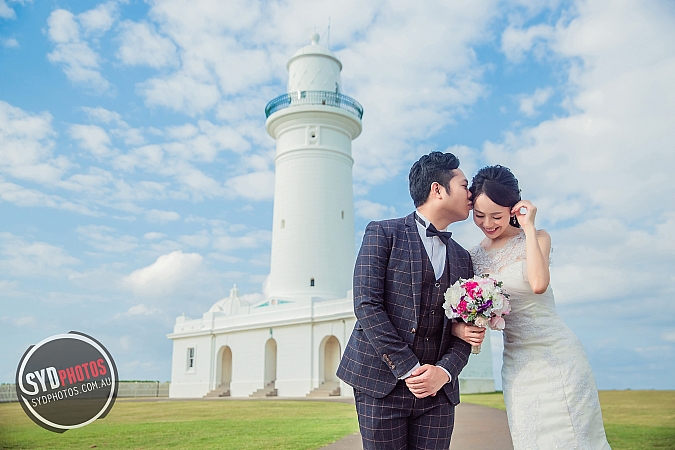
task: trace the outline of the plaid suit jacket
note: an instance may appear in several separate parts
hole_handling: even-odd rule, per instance
[[[383,398],[393,390],[399,378],[407,373],[419,362],[412,349],[420,311],[423,263],[424,255],[413,213],[403,218],[372,222],[366,228],[361,248],[356,261],[354,273],[354,305],[357,321],[338,368],[337,376],[356,389],[376,398]],[[444,326],[437,365],[443,366],[451,375],[452,381],[443,387],[451,403],[459,404],[459,390],[458,375],[467,363],[470,353],[471,346],[451,334],[450,321],[444,316]],[[459,278],[471,278],[474,274],[469,253],[452,239],[447,244],[447,261],[451,285]]]

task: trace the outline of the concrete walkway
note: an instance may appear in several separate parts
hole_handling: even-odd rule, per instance
[[[513,450],[513,448],[505,411],[467,403],[461,403],[456,410],[455,425],[451,443],[450,450]],[[348,436],[332,444],[322,447],[322,450],[363,450],[360,434],[356,433]]]

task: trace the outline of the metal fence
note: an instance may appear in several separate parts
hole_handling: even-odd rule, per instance
[[[298,91],[282,95],[270,101],[265,108],[266,117],[282,109],[294,106],[307,105],[321,105],[337,107],[350,112],[361,119],[363,115],[363,107],[355,100],[345,95],[333,92],[323,91]]]
[[[168,397],[170,382],[134,381],[120,381],[117,398],[132,397]],[[18,401],[14,384],[2,384],[0,387],[0,403],[10,402],[14,402]]]
[[[19,401],[16,394],[15,384],[0,384],[0,403],[11,402]]]

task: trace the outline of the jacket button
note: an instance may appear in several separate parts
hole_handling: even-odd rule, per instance
[[[440,283],[438,282],[436,282],[435,285],[436,288],[439,288],[440,287]]]
[[[416,329],[414,328],[412,328],[411,332],[414,334],[416,331]]]

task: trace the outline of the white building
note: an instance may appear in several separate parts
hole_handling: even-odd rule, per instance
[[[352,395],[352,389],[334,375],[355,322],[351,285],[355,257],[351,141],[361,133],[362,106],[341,93],[341,63],[332,52],[318,44],[319,36],[313,33],[310,45],[299,50],[286,64],[289,71],[288,93],[274,99],[266,107],[266,130],[277,142],[271,263],[266,301],[250,306],[240,299],[235,285],[228,297],[219,301],[198,320],[178,316],[173,332],[167,336],[174,341],[170,397],[232,396],[237,397],[260,396]],[[460,379],[464,392],[486,392],[494,390],[489,340],[485,340],[481,354],[472,356]]]

